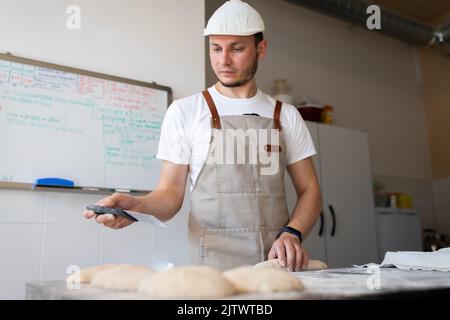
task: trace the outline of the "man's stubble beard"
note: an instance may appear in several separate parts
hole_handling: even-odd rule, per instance
[[[226,83],[222,82],[219,77],[219,82],[225,87],[232,88],[239,87],[244,85],[253,79],[257,71],[258,67],[258,54],[257,54],[253,63],[251,67],[246,70],[244,79],[231,83]]]

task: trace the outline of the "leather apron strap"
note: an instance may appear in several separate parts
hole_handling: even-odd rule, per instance
[[[216,128],[217,129],[221,129],[221,125],[220,118],[219,114],[218,114],[216,106],[208,90],[207,89],[202,92],[202,93],[206,101],[212,117],[212,127]],[[281,131],[281,124],[280,119],[282,106],[282,102],[277,100],[276,105],[274,111],[273,119],[274,121],[275,129]]]
[[[210,112],[212,116],[212,127],[216,128],[217,129],[221,129],[221,126],[220,117],[217,111],[217,109],[213,100],[208,90],[207,89],[202,92],[202,93],[206,101],[209,108]]]
[[[276,105],[274,111],[273,119],[274,121],[275,129],[279,130],[281,133],[281,124],[280,119],[282,104],[282,102],[277,100],[276,103]]]

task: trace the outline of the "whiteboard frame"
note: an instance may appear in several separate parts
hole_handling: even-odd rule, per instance
[[[12,62],[21,63],[72,73],[118,82],[145,87],[159,90],[166,91],[168,95],[168,100],[167,109],[173,101],[172,89],[167,86],[160,85],[155,82],[150,83],[116,76],[65,66],[41,61],[12,55],[11,53],[0,53],[0,60],[4,60]],[[68,188],[48,187],[40,187],[32,188],[33,184],[27,183],[8,182],[0,181],[0,189],[32,190],[43,191],[72,192],[82,193],[109,194],[113,192],[111,188],[101,188],[97,191],[93,191],[83,190],[83,187]],[[149,190],[133,190],[133,193],[140,194],[144,194],[150,192]]]
[[[140,86],[166,91],[168,94],[168,106],[173,102],[172,90],[170,87],[157,84],[156,82],[151,82],[151,83],[115,76],[105,74],[66,66],[55,64],[45,62],[21,57],[15,56],[9,53],[4,54],[0,52],[0,60],[5,60],[18,63],[30,64],[33,65],[46,68],[52,68],[58,70],[87,76],[100,78],[108,80],[130,84]]]

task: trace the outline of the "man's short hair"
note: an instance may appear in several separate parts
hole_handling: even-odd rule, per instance
[[[259,43],[263,40],[264,40],[264,37],[262,32],[259,32],[253,35],[255,39],[255,46],[257,47]]]

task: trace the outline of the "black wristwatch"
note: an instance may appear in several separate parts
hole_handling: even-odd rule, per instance
[[[298,230],[294,228],[289,226],[284,226],[277,236],[277,239],[282,233],[286,232],[290,233],[298,237],[301,244],[302,242],[302,233]]]

